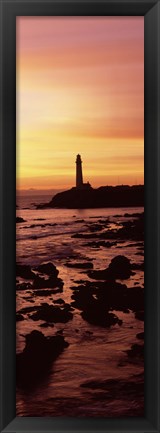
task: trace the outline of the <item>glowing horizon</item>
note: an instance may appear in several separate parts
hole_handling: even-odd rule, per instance
[[[144,17],[17,17],[17,168],[17,189],[64,189],[75,186],[75,160],[78,153],[82,155],[84,183],[89,181],[94,188],[102,185],[133,184],[144,184]]]

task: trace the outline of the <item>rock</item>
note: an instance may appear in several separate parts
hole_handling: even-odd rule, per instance
[[[91,291],[85,290],[85,286],[84,289],[79,290],[75,291],[73,295],[71,297],[74,301],[71,305],[76,308],[81,310],[85,310],[89,308],[94,308],[96,300],[94,299]]]
[[[16,223],[22,223],[27,221],[25,220],[21,217],[16,217]]]
[[[128,313],[128,310],[136,311],[141,309],[144,305],[144,290],[139,287],[129,288],[128,289],[126,285],[122,284],[112,281],[108,282],[106,281],[103,286],[98,289],[97,294],[97,299],[103,304],[107,305],[108,309],[119,310]]]
[[[16,375],[17,381],[17,386],[24,388],[32,388],[40,383],[50,372],[52,364],[68,345],[63,336],[58,335],[51,337],[45,337],[41,332],[34,330],[30,334],[26,335],[26,345],[22,353],[16,355],[16,367],[17,371]]]
[[[104,227],[103,226],[101,222],[99,223],[101,224],[96,223],[92,223],[88,225],[87,226],[89,230],[89,231],[93,232],[102,231]]]
[[[108,276],[109,277],[108,273],[108,269],[107,268],[103,270],[96,270],[88,271],[87,273],[90,278],[97,280],[107,280]]]
[[[73,314],[71,312],[69,306],[68,308],[68,304],[64,304],[61,308],[57,306],[49,305],[47,303],[43,303],[38,309],[37,311],[30,316],[31,319],[36,321],[41,320],[52,323],[65,323],[72,319],[73,318]]]
[[[87,189],[78,189],[74,187],[70,189],[59,193],[55,195],[49,203],[44,203],[37,205],[37,209],[50,208],[71,208],[69,209],[97,208],[114,207],[116,203],[116,207],[133,206],[143,206],[144,202],[144,185],[131,186],[125,185],[121,185],[119,186],[102,186],[96,189],[91,187]]]
[[[41,324],[40,323],[40,327],[44,328],[53,327],[54,327],[54,324],[52,323],[53,324],[45,322]]]
[[[115,279],[127,279],[132,275],[131,268],[130,260],[126,257],[122,255],[118,255],[112,259],[110,264],[108,268],[108,271],[109,275]]]
[[[63,289],[61,288],[59,288],[55,287],[57,288],[47,289],[43,289],[43,288],[36,290],[38,289],[34,289],[33,296],[48,296],[62,292],[63,292]]]
[[[55,301],[53,301],[57,304],[64,304],[64,300],[60,298]]]
[[[76,233],[71,236],[72,238],[89,239],[96,238],[97,236],[97,234],[93,233]]]
[[[85,282],[86,281],[81,279],[79,280],[78,280],[73,281],[77,284],[84,284]],[[73,287],[75,288],[71,287],[69,288],[73,289],[76,289],[76,286]],[[78,286],[77,287],[78,289]]]
[[[32,288],[35,289],[53,288],[60,287],[58,288],[62,288],[64,283],[63,282],[61,279],[53,276],[51,276],[47,279],[41,277],[37,275],[36,276],[34,280]]]
[[[28,265],[26,265],[16,264],[16,275],[21,277],[25,279],[33,280],[35,277],[35,273],[33,272],[32,271],[30,266]]]
[[[122,324],[122,320],[118,319],[118,317],[114,314],[104,310],[98,304],[96,306],[93,311],[92,308],[89,308],[81,313],[81,315],[85,321],[86,320],[89,323],[93,325],[104,327],[110,327],[116,324],[120,325]]]
[[[56,266],[51,263],[52,262],[46,262],[48,263],[44,263],[35,268],[38,272],[45,274],[46,274],[53,277],[57,277],[59,272],[56,267]]]
[[[138,241],[144,241],[144,213],[141,213],[135,220],[123,222],[123,227],[118,230],[117,232],[117,236],[122,239],[127,239]]]
[[[110,310],[124,311],[122,312],[127,313],[131,310],[135,312],[141,311],[144,307],[144,288],[140,287],[127,288],[126,284],[122,284],[113,280],[109,280],[107,281],[99,281],[93,282],[87,281],[83,283],[83,285],[72,287],[73,293],[71,297],[74,301],[72,304],[74,308],[80,309],[82,311],[91,306],[93,310],[96,306],[95,305],[96,301],[101,309],[105,308],[109,311]]]
[[[108,327],[117,324],[121,325],[122,323],[115,314],[109,312],[108,310],[109,308],[108,301],[97,298],[99,299],[95,299],[94,295],[93,297],[94,290],[93,288],[87,289],[87,287],[82,287],[81,285],[81,289],[78,291],[76,290],[72,296],[72,298],[75,301],[71,304],[76,308],[82,310],[81,317],[89,323],[97,326]],[[97,290],[97,295],[95,296],[98,296],[98,292]]]
[[[121,255],[118,255],[112,259],[110,264],[109,267],[103,270],[95,271],[91,271],[88,273],[89,277],[97,279],[101,279],[105,280],[110,279],[116,280],[114,279],[128,279],[133,274],[132,271],[130,260],[126,257]]]
[[[24,307],[17,312],[20,314],[26,314],[36,310],[40,308],[40,306],[27,306],[29,307]]]
[[[47,220],[45,218],[34,218],[35,221]]]
[[[30,283],[24,283],[26,282],[18,284],[16,286],[16,290],[18,291],[23,290],[21,291],[26,291],[32,289],[32,284]]]
[[[144,345],[133,344],[131,347],[132,348],[126,351],[126,352],[128,355],[128,357],[133,358],[143,358],[144,356]]]
[[[116,242],[105,241],[101,240],[103,241],[95,241],[89,242],[85,244],[84,245],[84,246],[88,246],[92,248],[97,248],[97,249],[101,247],[101,246],[105,248],[110,248],[115,245],[116,245]]]
[[[91,242],[89,242],[82,245],[85,246],[92,248],[99,249],[100,249],[100,247],[99,242],[93,241]]]
[[[23,321],[24,319],[23,315],[22,314],[18,314],[17,312],[16,317],[16,321]]]
[[[86,221],[83,219],[78,219],[74,221],[74,225],[76,223],[81,223]],[[73,217],[75,217],[74,215]]]

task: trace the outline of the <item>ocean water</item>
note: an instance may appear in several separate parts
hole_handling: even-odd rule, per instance
[[[29,312],[24,315],[24,321],[17,321],[17,353],[21,353],[25,346],[25,335],[35,329],[41,331],[46,336],[54,335],[58,332],[62,332],[65,339],[69,345],[53,364],[51,374],[30,392],[23,389],[17,388],[17,401],[16,406],[17,416],[40,416],[111,417],[144,416],[144,398],[143,391],[138,392],[138,385],[142,390],[144,365],[143,359],[137,356],[132,358],[127,356],[127,352],[133,344],[143,344],[137,338],[137,334],[144,331],[144,322],[136,318],[134,312],[130,310],[125,313],[121,311],[115,311],[116,316],[123,321],[121,327],[117,324],[108,328],[92,325],[82,318],[80,310],[73,308],[73,319],[65,323],[55,323],[54,326],[42,327],[43,321],[33,321]],[[17,224],[16,233],[16,257],[18,263],[29,265],[33,268],[45,262],[52,262],[58,269],[60,278],[64,281],[63,292],[46,296],[35,296],[31,290],[18,290],[16,297],[16,309],[18,313],[23,307],[38,306],[45,302],[51,305],[60,298],[71,305],[74,286],[80,285],[79,281],[90,281],[86,269],[68,268],[66,263],[91,262],[95,270],[106,269],[114,257],[118,255],[123,255],[130,259],[132,263],[141,265],[144,259],[142,241],[136,242],[129,239],[117,239],[114,245],[109,248],[102,246],[96,248],[93,244],[95,234],[99,233],[96,228],[98,224],[104,225],[102,231],[115,232],[123,226],[124,221],[134,220],[136,214],[143,213],[143,208],[87,209],[83,210],[73,209],[35,209],[35,203],[41,203],[50,201],[51,196],[18,196],[17,201],[17,215],[23,218],[24,222]],[[142,270],[137,270],[130,278],[120,282],[126,284],[128,288],[144,287],[144,275]],[[73,237],[80,233],[93,235],[92,239]],[[24,281],[17,277],[19,283]]]

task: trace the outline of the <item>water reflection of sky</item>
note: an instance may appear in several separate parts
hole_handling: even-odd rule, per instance
[[[53,327],[41,328],[42,321],[34,321],[30,318],[31,312],[24,315],[25,320],[17,323],[17,352],[21,351],[25,343],[24,335],[28,333],[33,329],[41,330],[45,335],[52,335],[63,329],[63,335],[70,344],[54,364],[50,378],[29,396],[17,391],[17,415],[35,415],[36,410],[45,415],[56,416],[56,411],[60,414],[67,408],[67,413],[70,413],[69,400],[72,407],[75,401],[75,413],[79,416],[85,416],[87,409],[91,415],[93,408],[98,411],[99,416],[110,416],[108,411],[118,417],[117,404],[122,413],[124,406],[123,397],[119,396],[119,403],[112,401],[105,403],[105,398],[101,398],[101,403],[94,401],[93,397],[95,390],[79,386],[86,381],[105,380],[113,378],[124,382],[143,371],[143,364],[139,362],[137,364],[128,362],[125,350],[129,349],[133,343],[137,343],[136,334],[143,331],[143,322],[135,319],[135,315],[130,310],[129,315],[116,310],[115,314],[124,321],[122,326],[115,325],[110,330],[91,325],[82,319],[79,311],[75,309],[73,319],[65,324],[56,323]],[[120,254],[127,256],[133,263],[143,263],[142,246],[138,247],[136,242],[119,240],[110,248],[101,247],[95,249],[87,245],[92,239],[71,238],[72,233],[92,233],[88,230],[91,223],[98,223],[98,220],[104,219],[109,220],[109,225],[103,230],[117,230],[124,219],[123,214],[141,212],[139,208],[131,209],[104,209],[79,211],[75,210],[18,210],[17,214],[25,219],[25,223],[17,224],[17,260],[23,264],[38,265],[44,261],[52,261],[59,270],[59,276],[64,282],[63,293],[45,296],[34,296],[34,291],[30,290],[17,292],[17,311],[26,306],[40,305],[44,302],[51,304],[61,297],[67,303],[71,303],[72,288],[77,285],[76,281],[89,279],[84,269],[68,268],[64,265],[68,261],[91,261],[95,269],[104,269],[108,266],[113,257]],[[130,287],[143,286],[143,271],[136,271],[129,280],[119,281]],[[51,222],[58,224],[54,226],[46,226],[30,228],[25,227],[34,224],[50,224]],[[129,411],[126,401],[124,409]],[[45,220],[36,220],[36,218],[45,218]],[[37,239],[32,239],[32,235],[36,235]],[[76,222],[79,218],[81,222]]]

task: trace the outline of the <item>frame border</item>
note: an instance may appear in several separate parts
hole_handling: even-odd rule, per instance
[[[0,178],[0,247],[1,333],[1,387],[0,400],[1,419],[0,432],[49,432],[53,431],[61,433],[74,432],[113,432],[118,433],[127,432],[136,433],[145,432],[156,433],[160,432],[160,346],[159,341],[160,319],[160,300],[159,296],[160,276],[159,263],[160,253],[160,150],[158,146],[160,140],[160,0],[63,0],[8,0],[0,0],[1,26],[1,44],[0,48],[1,66],[1,83],[0,130],[1,138],[0,159],[1,163]],[[18,15],[30,15],[41,16],[45,15],[82,16],[115,16],[144,15],[145,33],[144,61],[145,73],[144,87],[145,103],[145,126],[144,130],[145,148],[145,296],[145,418],[98,419],[92,418],[79,418],[15,417],[15,388],[15,345],[16,339],[15,328],[15,267],[16,257],[15,250],[16,226],[15,221],[16,199],[16,78],[16,19]]]

